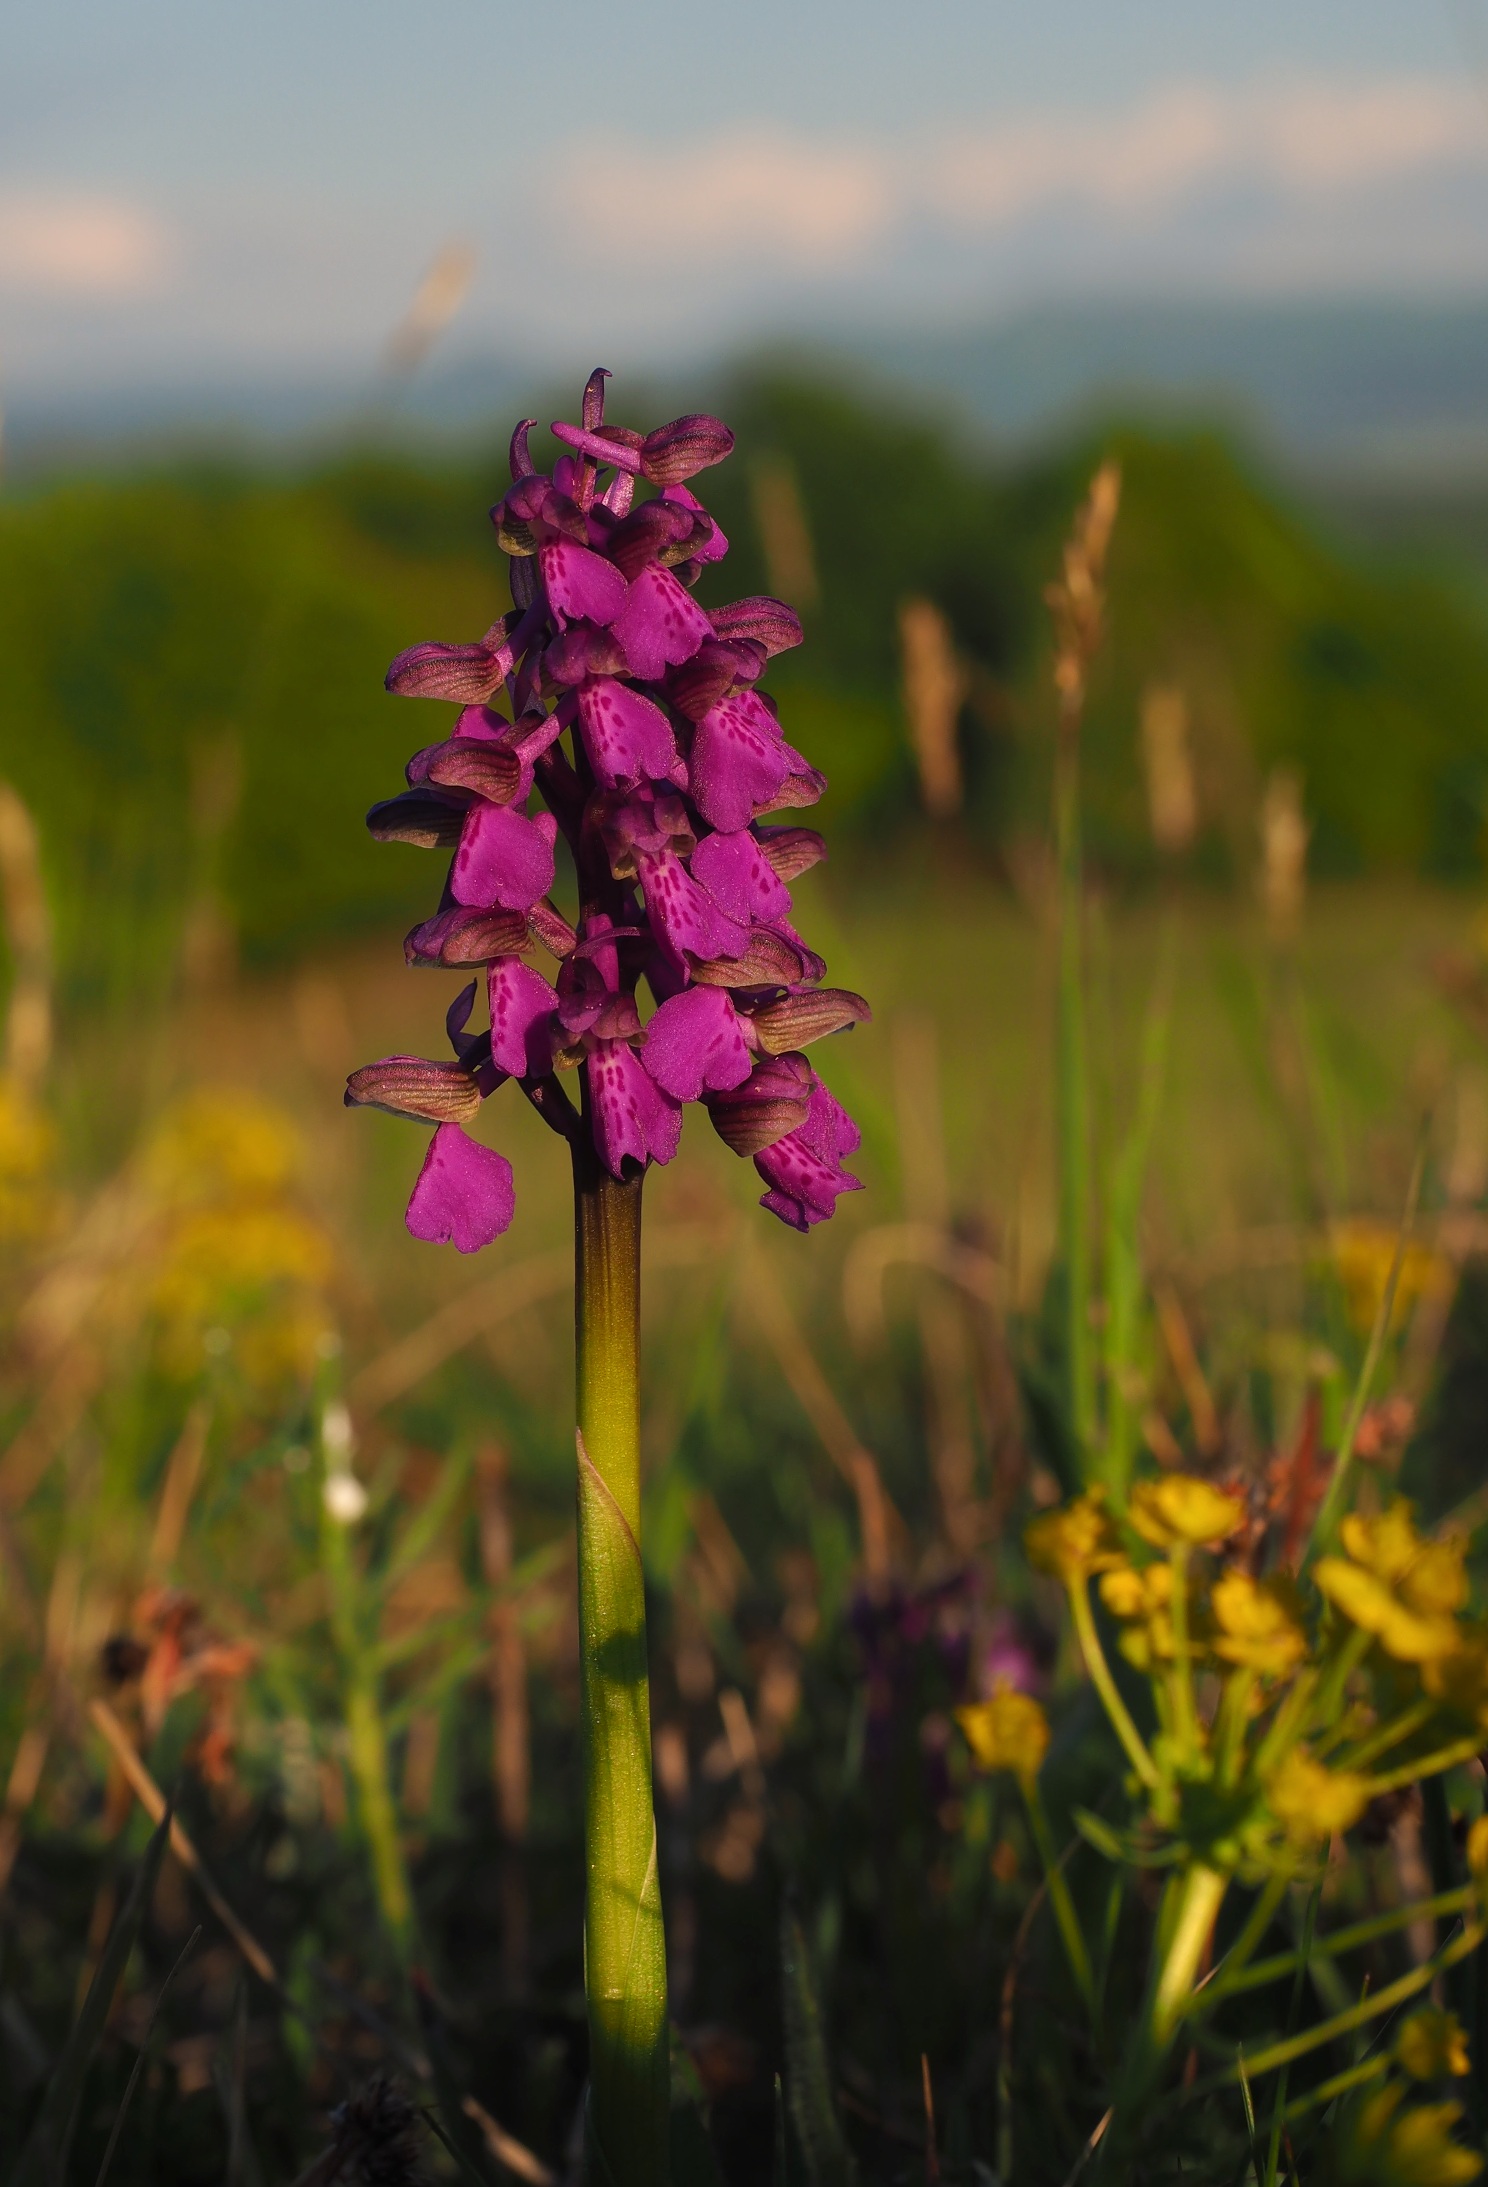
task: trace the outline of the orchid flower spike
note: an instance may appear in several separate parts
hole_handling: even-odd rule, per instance
[[[789,883],[826,854],[820,835],[792,821],[768,823],[820,798],[826,779],[786,742],[773,704],[757,687],[770,656],[801,641],[800,621],[784,602],[757,597],[705,612],[691,589],[728,542],[686,482],[730,453],[734,437],[717,418],[690,415],[645,434],[604,422],[606,373],[595,372],[584,389],[580,424],[552,426],[563,452],[549,476],[535,471],[524,421],[512,438],[512,486],[491,516],[509,563],[512,607],[474,644],[421,643],[400,655],[387,674],[389,691],[457,705],[455,721],[408,763],[406,791],[372,807],[372,834],[452,853],[440,908],[407,937],[408,962],[477,971],[448,1014],[453,1062],[393,1057],[352,1074],[346,1103],[378,1106],[437,1127],[406,1214],[412,1234],[474,1252],[508,1228],[515,1208],[511,1165],[463,1129],[497,1087],[512,1079],[551,1127],[573,1141],[585,1134],[615,1178],[676,1155],[684,1106],[700,1102],[729,1148],[752,1159],[766,1188],[760,1204],[802,1232],[827,1218],[858,1181],[843,1166],[861,1137],[801,1051],[871,1015],[861,996],[824,985],[826,966],[792,928]],[[552,900],[561,835],[578,885],[572,918]],[[490,1029],[467,1032],[479,986],[486,992]],[[551,978],[526,960],[540,948],[558,961]],[[577,1072],[577,1106],[561,1080]]]

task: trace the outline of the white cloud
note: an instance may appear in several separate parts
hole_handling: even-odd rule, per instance
[[[654,275],[669,252],[798,269],[838,267],[918,221],[995,233],[1060,206],[1130,220],[1183,209],[1185,201],[1215,188],[1257,186],[1284,197],[1365,193],[1404,179],[1488,166],[1488,116],[1467,86],[1444,79],[1402,78],[1352,83],[1294,82],[1232,92],[1201,84],[1169,84],[1123,112],[1050,111],[917,141],[794,138],[777,131],[746,130],[664,146],[620,140],[574,148],[551,204],[570,240],[601,258],[628,257]]]
[[[834,264],[858,252],[896,218],[896,178],[892,167],[873,146],[821,144],[761,128],[740,130],[673,148],[625,143],[587,143],[565,161],[555,209],[595,255],[634,257],[652,268],[664,253],[696,253],[747,261],[782,262],[799,267]]]
[[[162,223],[139,206],[109,196],[9,191],[0,194],[0,291],[53,297],[126,298],[158,289],[170,270],[174,254],[172,237]]]

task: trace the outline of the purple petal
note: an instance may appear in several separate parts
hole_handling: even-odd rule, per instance
[[[718,832],[702,840],[692,858],[692,872],[727,914],[747,925],[756,919],[768,920],[784,916],[790,910],[790,896],[755,838],[747,829]]]
[[[800,1133],[803,1142],[825,1160],[836,1161],[857,1151],[861,1144],[861,1131],[819,1078],[813,1089],[809,1116]]]
[[[685,485],[664,486],[660,496],[661,501],[675,503],[707,518],[711,529],[711,536],[707,543],[694,550],[695,559],[705,563],[721,560],[728,552],[728,540],[712,516]]]
[[[637,852],[636,864],[653,933],[674,959],[680,960],[686,951],[702,959],[742,956],[749,943],[748,923],[733,919],[692,876],[674,853]]]
[[[554,421],[551,430],[555,438],[598,463],[612,465],[628,473],[639,473],[641,468],[640,456],[641,436],[628,429],[612,427],[599,432],[560,421]]]
[[[819,1079],[813,1085],[806,1123],[754,1157],[756,1171],[769,1188],[759,1203],[789,1225],[803,1231],[831,1217],[841,1192],[862,1189],[860,1181],[840,1168],[841,1158],[861,1144],[858,1129]]]
[[[671,728],[661,709],[637,691],[613,678],[594,678],[584,684],[579,691],[579,718],[586,751],[598,782],[607,789],[644,779],[665,780],[679,758]]]
[[[739,1017],[727,993],[718,988],[694,987],[663,1003],[648,1022],[642,1060],[657,1084],[681,1101],[698,1100],[704,1092],[728,1092],[749,1076],[753,1060],[743,1037]]]
[[[450,906],[408,933],[404,944],[405,960],[410,966],[425,963],[452,967],[484,963],[497,955],[520,949],[529,940],[528,918],[519,912]]]
[[[681,1127],[681,1105],[661,1089],[649,1075],[633,1047],[619,1042],[598,1044],[587,1060],[595,1145],[601,1159],[614,1176],[620,1177],[626,1156],[640,1163],[670,1161],[676,1153]]]
[[[492,1056],[498,1067],[516,1077],[542,1076],[552,1070],[552,1018],[559,1002],[555,989],[534,969],[513,955],[495,959],[487,969]]]
[[[512,808],[480,802],[468,813],[451,870],[450,888],[458,904],[526,911],[552,888],[555,874],[554,843],[557,825],[548,813],[532,821]]]
[[[478,1251],[507,1230],[514,1216],[515,1199],[512,1165],[500,1154],[474,1141],[457,1124],[443,1124],[435,1132],[409,1201],[405,1221],[411,1235],[427,1242],[453,1243],[462,1254]]]
[[[756,813],[771,804],[785,781],[790,767],[773,718],[754,693],[744,692],[721,701],[706,714],[696,730],[689,760],[689,792],[700,813],[716,829],[733,832],[746,829]]]
[[[615,632],[624,646],[632,673],[645,682],[659,678],[668,666],[686,662],[713,633],[709,619],[670,571],[652,563],[641,571],[627,589],[622,605],[610,616],[593,619],[612,621]]]
[[[621,573],[600,555],[569,540],[561,539],[543,544],[539,551],[539,564],[550,607],[560,622],[581,618],[604,626],[613,623],[626,604],[627,588]]]

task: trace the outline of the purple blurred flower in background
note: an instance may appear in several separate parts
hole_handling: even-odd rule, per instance
[[[352,1074],[345,1099],[436,1124],[406,1216],[412,1234],[476,1251],[509,1227],[515,1203],[510,1165],[462,1129],[497,1086],[512,1078],[548,1123],[571,1140],[584,1134],[616,1178],[676,1154],[685,1104],[702,1103],[728,1147],[752,1158],[766,1189],[760,1204],[800,1231],[827,1219],[858,1181],[843,1166],[860,1136],[801,1050],[870,1016],[862,997],[822,985],[826,965],[794,932],[788,883],[825,855],[821,837],[805,826],[760,823],[821,796],[826,779],[786,742],[772,703],[756,686],[769,658],[802,638],[793,610],[769,598],[704,611],[690,589],[728,543],[685,481],[729,455],[733,435],[714,417],[682,417],[646,435],[604,422],[605,372],[595,371],[584,389],[581,425],[553,425],[564,451],[549,477],[535,471],[524,420],[511,439],[512,487],[491,515],[509,565],[513,609],[472,645],[420,644],[400,655],[387,674],[390,691],[459,704],[451,734],[409,761],[406,792],[372,808],[372,834],[454,853],[440,906],[405,942],[410,964],[487,967],[490,1031],[466,1033],[477,987],[466,988],[448,1016],[454,1062],[395,1057]],[[571,857],[579,899],[572,923],[552,902],[560,835]],[[558,960],[552,983],[524,960],[538,946]],[[657,1007],[643,1020],[637,994],[643,979]],[[577,1108],[560,1080],[577,1072]]]

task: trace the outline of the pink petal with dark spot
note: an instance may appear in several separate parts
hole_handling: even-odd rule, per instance
[[[488,967],[488,992],[490,1013],[492,1057],[499,1068],[518,1078],[545,1075],[552,1069],[553,1041],[552,1020],[559,1001],[555,990],[537,971],[512,955],[494,959]]]
[[[655,1084],[632,1046],[617,1042],[597,1044],[587,1061],[596,1150],[612,1174],[619,1178],[626,1156],[640,1163],[670,1161],[676,1153],[681,1131],[681,1105]]]
[[[565,538],[542,544],[538,559],[549,604],[561,625],[567,618],[583,618],[602,625],[612,624],[626,602],[626,583],[619,571],[600,555]]]
[[[628,587],[623,605],[612,618],[614,632],[624,646],[632,674],[647,682],[659,678],[668,666],[686,662],[713,633],[708,617],[669,570],[654,564],[643,569]]]
[[[405,1221],[411,1235],[427,1242],[453,1243],[462,1254],[478,1251],[507,1230],[514,1216],[515,1198],[512,1166],[503,1156],[471,1139],[457,1124],[445,1124],[435,1132],[408,1204]]]
[[[713,707],[697,726],[689,761],[689,792],[700,813],[714,828],[730,832],[746,829],[753,817],[775,797],[787,777],[789,762],[773,718],[754,694],[746,691],[723,700]]]
[[[596,777],[603,787],[612,788],[646,779],[665,780],[679,758],[671,728],[661,709],[640,693],[612,678],[594,678],[586,682],[579,691],[579,719],[585,747]]]
[[[749,1075],[753,1060],[742,1033],[739,1017],[726,991],[715,988],[693,987],[663,1003],[648,1022],[642,1059],[652,1078],[667,1092],[684,1102],[700,1099],[704,1091],[725,1092],[741,1084]]]
[[[731,917],[689,873],[676,854],[637,852],[636,861],[653,933],[677,960],[685,950],[703,959],[741,956],[749,943],[749,925]]]
[[[533,821],[511,807],[500,807],[483,801],[472,807],[466,818],[451,870],[450,885],[456,902],[466,905],[526,911],[549,891],[555,876],[554,841],[557,826],[549,813]]]
[[[692,858],[692,872],[728,915],[746,922],[757,918],[766,920],[784,916],[790,910],[791,897],[751,833],[746,829],[714,833],[699,844]]]

